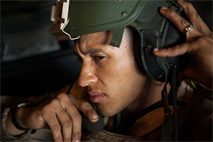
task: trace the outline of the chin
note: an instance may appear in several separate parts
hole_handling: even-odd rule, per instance
[[[98,110],[98,112],[101,116],[105,117],[109,117],[113,116],[119,112],[113,110],[113,108],[104,109],[104,108],[97,106]]]
[[[116,113],[115,114],[113,113],[108,112],[104,111],[98,111],[99,114],[104,117],[110,117],[115,115]]]

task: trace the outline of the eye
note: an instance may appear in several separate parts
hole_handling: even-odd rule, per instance
[[[97,61],[101,60],[102,59],[106,57],[104,56],[93,56],[93,59]]]

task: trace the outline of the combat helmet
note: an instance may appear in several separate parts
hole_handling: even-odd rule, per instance
[[[164,17],[160,15],[159,8],[164,6],[174,10],[180,14],[183,12],[183,8],[179,4],[174,1],[170,0],[65,0],[57,0],[56,5],[52,7],[52,14],[51,19],[54,23],[50,28],[51,33],[55,35],[58,40],[73,40],[78,39],[81,35],[104,31],[113,30],[112,37],[110,45],[114,46],[119,47],[121,42],[124,29],[126,26],[130,26],[136,29],[141,37],[141,47],[134,49],[136,61],[140,70],[146,72],[149,76],[155,80],[163,82],[165,81],[165,72],[168,73],[170,68],[171,64],[178,65],[178,70],[186,64],[187,56],[174,57],[164,58],[160,57],[156,57],[151,53],[153,48],[162,48],[169,47],[175,44],[185,42],[185,35],[179,32],[177,28],[168,20]]]

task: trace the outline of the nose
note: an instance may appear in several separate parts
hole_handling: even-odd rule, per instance
[[[81,68],[80,74],[78,80],[78,82],[79,86],[84,87],[88,86],[97,82],[97,78],[95,74],[95,67],[94,69],[93,65],[91,65],[85,62],[83,62]]]

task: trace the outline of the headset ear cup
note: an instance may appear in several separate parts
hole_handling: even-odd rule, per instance
[[[178,66],[178,70],[186,66],[188,62],[190,59],[190,55],[186,54],[181,56],[173,57],[169,57],[165,58],[161,57],[156,57],[153,53],[153,48],[167,48],[173,46],[171,45],[179,44],[185,42],[185,35],[180,32],[169,20],[167,20],[162,34],[160,31],[146,30],[141,30],[140,35],[135,28],[131,28],[133,36],[134,55],[136,63],[140,72],[143,74],[146,74],[151,78],[157,81],[164,82],[165,80],[165,72],[169,72],[170,68],[170,64],[176,65]]]
[[[158,63],[157,58],[159,57],[154,56],[153,52],[152,54],[153,47],[159,47],[159,41],[161,34],[160,32],[156,31],[147,30],[143,30],[139,33],[137,30],[132,27],[131,26],[131,30],[133,35],[133,47],[134,55],[137,66],[139,70],[142,74],[145,74],[154,79],[160,81],[164,81],[163,79],[165,78],[161,77],[160,80],[157,77],[162,74],[164,74],[164,71],[163,71]],[[151,69],[151,72],[149,71],[151,67],[155,69]],[[153,74],[156,74],[156,73],[158,74],[153,76]]]
[[[160,31],[146,30],[142,30],[141,33],[141,44],[140,48],[136,48],[134,52],[136,60],[136,62],[141,72],[145,71],[148,76],[153,79],[157,81],[164,82],[165,80],[165,72],[169,72],[170,68],[170,64],[175,65],[176,65],[179,72],[182,68],[186,67],[191,57],[189,54],[185,54],[180,56],[172,57],[156,57],[153,53],[153,48],[168,48],[173,46],[173,45],[182,43],[186,41],[185,35],[180,32],[169,20],[167,20],[162,34]]]
[[[160,64],[164,59],[165,58],[157,57],[153,54],[153,49],[155,48],[159,48],[160,46],[161,33],[160,31],[146,30],[142,30],[141,33],[141,50],[140,55],[141,53],[141,59],[143,67],[143,68],[148,76],[153,79],[158,81],[163,82],[164,80],[164,73],[166,69],[166,68]]]
[[[135,61],[139,71],[143,74],[146,74],[145,70],[144,70],[141,58],[141,38],[140,34],[135,28],[130,26],[130,28],[133,38],[133,50]]]

